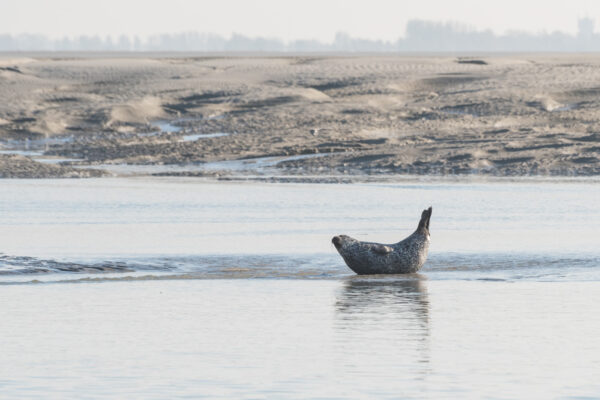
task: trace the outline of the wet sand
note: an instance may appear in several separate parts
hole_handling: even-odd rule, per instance
[[[101,177],[109,174],[104,171],[99,169],[78,168],[78,169],[68,166],[48,164],[41,163],[34,160],[30,157],[16,154],[0,154],[0,178],[35,178],[39,179],[50,178],[82,178]]]
[[[67,138],[43,146],[42,155],[78,160],[58,163],[50,170],[32,156],[2,157],[2,177],[93,176],[100,173],[75,173],[72,167],[101,169],[110,164],[165,166],[176,165],[180,168],[137,169],[137,174],[182,175],[235,180],[244,175],[277,176],[279,181],[295,177],[328,177],[329,181],[358,180],[361,176],[376,179],[407,175],[587,176],[600,175],[600,135],[595,131],[600,119],[600,89],[596,83],[600,77],[600,55],[525,55],[464,58],[449,56],[375,56],[203,57],[179,55],[175,56],[85,57],[0,56],[0,150],[16,145],[56,138]],[[257,172],[254,168],[213,168],[216,162],[278,157],[276,162]]]

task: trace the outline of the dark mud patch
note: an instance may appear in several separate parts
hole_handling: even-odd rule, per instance
[[[424,79],[421,81],[424,85],[429,86],[435,88],[444,89],[450,87],[468,84],[471,83],[487,79],[488,78],[483,76],[465,75],[461,74],[457,73],[458,74],[443,74],[437,77]]]
[[[496,130],[490,130],[482,132],[485,134],[501,134],[508,133],[511,131],[508,129],[494,129]]]
[[[512,164],[526,163],[535,160],[535,157],[531,156],[532,157],[522,157],[506,158],[491,160],[494,164],[502,166]]]
[[[596,157],[580,157],[576,158],[569,160],[577,164],[593,164],[598,163],[599,159]]]
[[[449,156],[447,159],[447,161],[451,162],[455,162],[468,161],[473,159],[474,158],[473,155],[469,154],[459,154],[457,155]]]
[[[394,154],[376,154],[372,155],[366,155],[348,158],[344,160],[346,162],[354,164],[359,163],[368,163],[397,156]]]
[[[58,103],[60,104],[65,103],[74,103],[79,102],[82,100],[80,98],[74,97],[58,97],[51,99],[47,100],[47,102],[54,103]]]
[[[182,97],[178,100],[185,102],[200,103],[215,102],[215,99],[228,98],[232,96],[240,95],[240,92],[220,91],[213,91],[211,92],[204,92]]]
[[[363,147],[360,142],[352,141],[341,141],[339,142],[327,142],[321,143],[316,146],[319,149],[325,149],[333,147],[337,148],[352,149],[359,149]]]
[[[251,101],[244,103],[237,104],[237,107],[243,109],[252,109],[266,107],[272,107],[291,103],[298,102],[305,100],[302,96],[278,96],[261,100]]]
[[[177,103],[173,103],[165,105],[165,109],[177,112],[185,113],[190,109],[196,108],[208,104],[219,104],[232,101],[233,98],[242,94],[240,91],[211,91],[193,94],[188,96],[180,97]]]
[[[324,92],[332,90],[358,86],[365,82],[364,77],[363,79],[355,78],[349,78],[347,79],[338,79],[334,80],[318,81],[314,83],[310,82],[301,84],[301,86],[308,88],[312,88]]]
[[[514,147],[508,146],[504,148],[505,151],[510,152],[516,152],[536,150],[545,149],[555,149],[572,146],[571,144],[561,143],[556,143],[552,144],[546,144],[526,146],[518,147]]]
[[[488,65],[488,64],[485,60],[477,59],[466,59],[460,58],[456,60],[456,63],[461,64],[484,65]]]
[[[375,139],[363,139],[358,141],[361,143],[371,145],[375,145],[384,144],[388,142],[388,139],[386,138],[379,138]]]
[[[440,112],[452,115],[470,115],[476,117],[483,115],[491,114],[491,107],[489,104],[481,103],[467,103],[465,104],[460,104],[448,106],[443,107],[439,109]]]
[[[18,124],[28,123],[35,122],[36,120],[36,118],[30,117],[23,117],[19,118],[16,118],[12,120],[13,123]]]
[[[538,138],[545,139],[566,138],[570,137],[569,136],[568,134],[564,133],[549,133],[547,134],[539,135]]]
[[[359,114],[364,114],[369,113],[369,111],[362,109],[345,109],[341,111],[341,113],[346,114],[354,115]]]
[[[596,133],[594,133],[589,135],[581,137],[576,137],[570,139],[574,141],[585,142],[600,142],[600,134]]]
[[[24,74],[23,73],[19,68],[15,66],[16,67],[0,67],[0,71],[6,71],[20,74]]]
[[[600,153],[600,146],[595,146],[593,147],[584,148],[580,151],[584,152],[587,152]]]

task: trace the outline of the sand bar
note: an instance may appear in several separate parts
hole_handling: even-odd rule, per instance
[[[195,166],[172,174],[214,176],[214,169],[197,172],[199,164],[280,156],[280,161],[261,174],[292,176],[316,175],[384,177],[394,175],[591,176],[600,174],[600,133],[596,133],[600,117],[600,89],[596,83],[600,77],[600,55],[530,55],[465,57],[445,56],[253,56],[147,55],[73,55],[0,55],[0,151],[10,144],[54,138],[68,138],[43,147],[43,155],[82,160],[75,163],[80,168],[107,164]],[[4,158],[2,176],[11,177],[11,159]],[[240,177],[240,171],[222,170],[218,177]],[[315,154],[319,157],[297,157]]]

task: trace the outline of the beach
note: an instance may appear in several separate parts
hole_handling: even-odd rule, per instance
[[[89,172],[89,167],[107,172],[114,165],[138,166],[134,174],[192,176],[226,179],[260,175],[292,177],[329,176],[339,180],[386,179],[391,175],[573,176],[596,176],[600,171],[597,125],[600,118],[595,79],[600,73],[600,58],[592,54],[572,55],[483,55],[479,57],[441,56],[362,56],[358,55],[316,56],[246,56],[238,54],[212,57],[181,53],[173,55],[50,55],[4,54],[0,59],[0,145],[3,177],[76,177],[72,168],[83,169],[81,177],[98,176],[104,172]],[[270,160],[266,173],[255,168],[232,168],[222,162]],[[56,170],[46,171],[39,161],[56,158]],[[37,150],[36,155],[13,155],[23,150]],[[128,173],[121,170],[106,175]]]

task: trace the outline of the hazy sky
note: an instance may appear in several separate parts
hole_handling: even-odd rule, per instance
[[[227,36],[234,32],[252,36],[277,37],[286,40],[302,38],[330,41],[339,30],[356,37],[375,39],[394,40],[403,35],[407,21],[415,18],[440,21],[456,20],[478,29],[490,28],[498,34],[510,30],[524,30],[532,32],[559,30],[570,33],[576,33],[578,17],[588,16],[595,20],[600,20],[600,1],[593,0],[386,0],[161,0],[1,0],[0,33],[42,33],[52,37],[73,36],[84,34],[116,35],[121,33],[144,36],[159,33],[191,31],[212,32]]]

